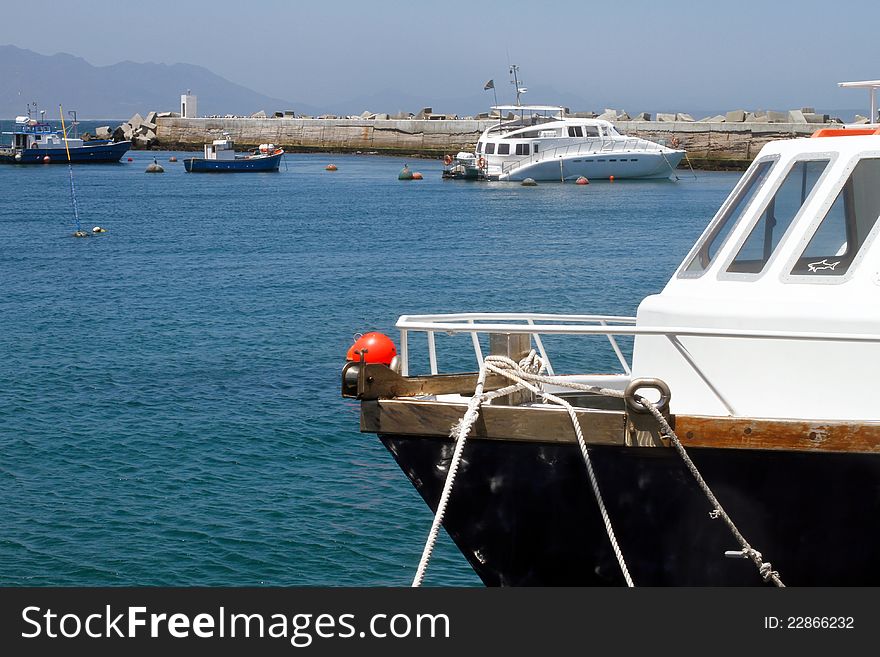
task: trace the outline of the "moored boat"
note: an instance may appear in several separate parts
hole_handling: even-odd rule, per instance
[[[129,141],[90,140],[86,141],[75,135],[66,135],[44,120],[35,118],[36,112],[29,107],[27,116],[16,117],[13,131],[2,133],[11,136],[11,145],[0,147],[0,162],[16,164],[61,163],[107,163],[118,162],[131,146]],[[75,130],[75,120],[70,129]]]
[[[880,279],[880,135],[875,127],[817,131],[812,138],[776,141],[766,144],[661,293],[643,299],[635,317],[482,313],[401,316],[400,352],[394,360],[369,347],[353,352],[343,370],[342,395],[360,400],[361,431],[377,434],[483,581],[489,585],[758,585],[766,583],[823,586],[880,584],[880,528],[880,411],[869,392],[880,360],[880,305],[873,302]],[[558,372],[543,339],[550,334],[606,338],[621,364],[618,373]],[[443,375],[435,341],[448,334],[471,336],[477,372]],[[410,376],[410,336],[426,332],[430,375]],[[616,336],[634,337],[632,359],[626,358]]]
[[[485,160],[477,158],[474,153],[460,152],[454,157],[447,155],[444,158],[444,167],[441,175],[443,179],[464,180],[486,180],[485,165]]]
[[[193,157],[184,159],[184,167],[187,172],[255,172],[278,171],[284,151],[273,144],[263,144],[245,154],[236,154],[233,140],[224,137],[204,146],[204,158]]]
[[[574,181],[581,176],[590,179],[641,179],[670,178],[685,155],[685,151],[668,147],[645,139],[621,134],[611,122],[601,119],[566,116],[564,107],[537,105],[510,105],[492,107],[502,117],[505,112],[515,117],[486,128],[478,142],[474,156],[485,163],[485,173],[490,180],[521,181],[527,178],[542,181]]]

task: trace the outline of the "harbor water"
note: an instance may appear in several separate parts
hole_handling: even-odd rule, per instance
[[[640,298],[659,291],[737,179],[739,174],[679,172],[679,182],[594,181],[589,185],[543,183],[531,188],[515,184],[442,181],[440,161],[409,160],[424,181],[397,181],[404,159],[362,155],[287,155],[278,174],[204,175],[184,173],[184,154],[134,152],[117,165],[78,166],[73,173],[81,227],[104,226],[106,234],[76,240],[67,165],[0,166],[0,510],[0,585],[301,585],[406,586],[412,579],[431,521],[431,513],[376,437],[358,432],[358,405],[339,396],[339,372],[356,331],[380,330],[397,339],[394,322],[399,314],[479,311],[634,314]],[[549,351],[559,354],[556,370],[615,371],[615,360],[606,340],[544,339]],[[445,534],[425,579],[428,585],[475,585],[480,583]],[[474,369],[469,337],[445,337],[438,341],[443,370]],[[413,372],[428,369],[423,337],[413,335]],[[156,154],[165,174],[143,173]]]

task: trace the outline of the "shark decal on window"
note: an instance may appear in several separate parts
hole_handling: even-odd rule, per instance
[[[839,265],[841,261],[830,262],[826,259],[820,260],[822,261],[812,263],[808,263],[808,270],[812,273],[822,270],[829,270],[834,271],[837,265]]]

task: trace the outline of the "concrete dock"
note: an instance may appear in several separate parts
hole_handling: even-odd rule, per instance
[[[488,119],[370,119],[270,118],[195,118],[157,117],[153,147],[171,150],[201,150],[204,144],[228,134],[241,149],[271,142],[293,152],[375,152],[392,155],[435,157],[464,150],[472,151],[482,131],[497,121]],[[686,149],[693,167],[712,169],[741,169],[746,167],[765,143],[772,140],[808,136],[819,128],[840,125],[836,123],[788,123],[685,121],[677,122],[663,121],[615,121],[619,132]]]

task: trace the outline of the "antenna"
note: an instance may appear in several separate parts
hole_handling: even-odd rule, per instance
[[[521,104],[521,100],[520,98],[521,94],[527,92],[527,87],[521,87],[518,78],[518,72],[519,66],[511,64],[510,67],[510,73],[513,77],[513,79],[510,83],[514,85],[516,93],[516,99],[515,104],[519,107]]]

